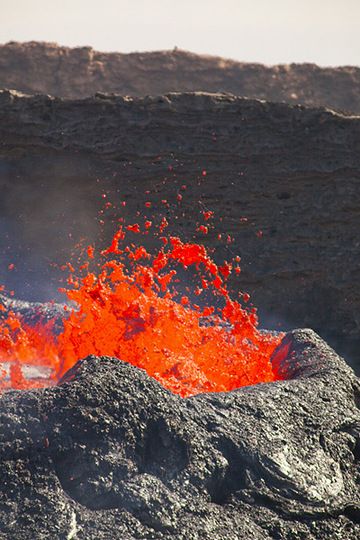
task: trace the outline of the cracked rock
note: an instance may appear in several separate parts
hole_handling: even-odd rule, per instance
[[[55,387],[25,392],[9,391],[1,396],[0,451],[1,496],[0,501],[0,538],[24,540],[36,538],[69,539],[176,539],[181,540],[210,539],[326,539],[355,540],[360,534],[359,460],[360,448],[359,382],[344,361],[311,330],[295,330],[286,335],[272,360],[284,379],[275,383],[244,387],[228,393],[208,393],[184,399],[172,394],[141,370],[114,358],[91,356],[77,363]]]

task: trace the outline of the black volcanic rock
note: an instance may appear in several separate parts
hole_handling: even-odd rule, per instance
[[[88,47],[69,48],[60,46],[55,43],[32,42],[24,43],[11,42],[0,46],[0,88],[9,88],[28,93],[39,93],[76,99],[102,92],[143,97],[147,95],[159,95],[171,92],[191,92],[195,91],[222,92],[253,98],[311,106],[322,106],[360,114],[360,68],[355,66],[329,67],[320,67],[312,63],[268,66],[262,64],[239,62],[219,57],[195,54],[182,50],[146,52],[126,54],[118,53],[103,53]]]
[[[4,90],[0,95],[0,249],[4,262],[0,269],[0,282],[24,299],[45,301],[56,297],[61,273],[49,264],[67,262],[76,243],[84,238],[88,242],[100,241],[97,213],[104,203],[103,194],[112,202],[127,201],[121,212],[130,224],[138,219],[137,212],[144,214],[145,201],[151,200],[154,219],[167,212],[159,202],[165,198],[173,205],[175,216],[166,214],[170,222],[169,231],[186,239],[193,239],[200,211],[206,208],[214,211],[216,228],[206,236],[195,233],[199,241],[216,250],[214,256],[220,261],[229,257],[229,253],[241,253],[242,279],[232,285],[234,292],[241,288],[250,292],[254,303],[259,309],[261,323],[274,328],[312,327],[358,369],[360,357],[360,302],[359,291],[360,245],[358,235],[360,227],[360,118],[343,116],[324,109],[314,109],[263,102],[216,94],[178,94],[140,99],[100,94],[84,100],[64,100],[41,96],[26,96]],[[119,214],[114,212],[106,222],[102,242],[108,242],[116,227]],[[177,204],[176,197],[183,184],[187,185],[181,206]],[[229,247],[218,235],[231,234],[235,240]],[[8,272],[8,263],[15,263],[15,270]]]
[[[229,393],[205,394],[183,399],[165,390],[143,371],[113,358],[88,357],[69,371],[57,387],[28,392],[10,391],[2,395],[0,402],[0,538],[23,540],[39,538],[91,540],[112,539],[144,539],[211,540],[264,539],[355,540],[360,536],[359,450],[360,446],[359,383],[345,363],[312,330],[295,330],[286,336],[273,358],[275,365],[288,379],[274,383],[242,388]]]

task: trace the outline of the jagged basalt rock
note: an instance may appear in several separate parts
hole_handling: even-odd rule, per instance
[[[0,409],[0,471],[2,480],[0,510],[0,538],[24,540],[32,538],[123,539],[217,539],[232,540],[253,538],[283,540],[293,538],[354,540],[359,537],[359,449],[360,445],[359,384],[348,365],[311,330],[297,330],[287,334],[273,358],[274,365],[287,380],[244,388],[228,393],[199,395],[185,400],[168,392],[141,370],[113,358],[89,357],[75,365],[55,387],[29,392],[10,391],[2,395]]]
[[[314,64],[298,64],[267,66],[259,64],[239,62],[223,58],[196,54],[181,50],[134,53],[128,54],[99,52],[89,47],[68,48],[52,43],[31,42],[27,43],[10,42],[0,47],[0,88],[9,88],[32,94],[39,93],[71,98],[86,97],[97,92],[114,93],[135,96],[158,95],[170,92],[190,92],[194,91],[227,92],[237,95],[273,101],[283,101],[294,104],[298,103],[309,106],[322,106],[360,114],[359,88],[360,84],[360,68],[352,66],[322,68]]]

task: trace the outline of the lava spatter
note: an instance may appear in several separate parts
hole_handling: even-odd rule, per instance
[[[164,245],[152,255],[142,245],[126,244],[126,231],[141,233],[140,224],[119,228],[109,247],[100,251],[101,265],[91,272],[89,268],[96,257],[93,245],[86,250],[89,264],[81,265],[77,277],[72,266],[67,286],[62,292],[75,308],[65,308],[61,332],[57,336],[53,329],[55,321],[31,326],[14,313],[4,311],[0,326],[0,388],[30,388],[53,384],[80,359],[90,354],[113,356],[144,369],[167,389],[184,397],[203,392],[227,391],[246,385],[276,380],[269,358],[282,337],[260,332],[256,313],[231,298],[226,282],[232,272],[233,264],[227,261],[220,267],[210,258],[204,246],[196,243],[186,243],[176,237],[160,237]],[[47,377],[26,376],[24,367],[34,366],[51,374]],[[186,270],[191,272],[192,285],[186,284],[186,296],[180,278]],[[157,232],[162,234],[168,222],[163,218]],[[205,293],[207,302],[200,307],[200,299]],[[250,298],[244,293],[244,302]],[[198,303],[192,302],[195,295]],[[212,305],[208,300],[210,294]]]

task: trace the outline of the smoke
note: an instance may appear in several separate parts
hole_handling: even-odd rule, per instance
[[[0,248],[1,258],[0,281],[8,291],[14,290],[17,297],[35,301],[58,300],[60,296],[58,290],[62,275],[59,267],[76,255],[75,245],[81,242],[93,242],[99,233],[98,213],[102,204],[101,193],[106,187],[107,181],[96,182],[96,174],[91,174],[91,165],[87,159],[59,156],[23,159],[18,162],[0,162],[0,187],[2,195],[0,205]]]

